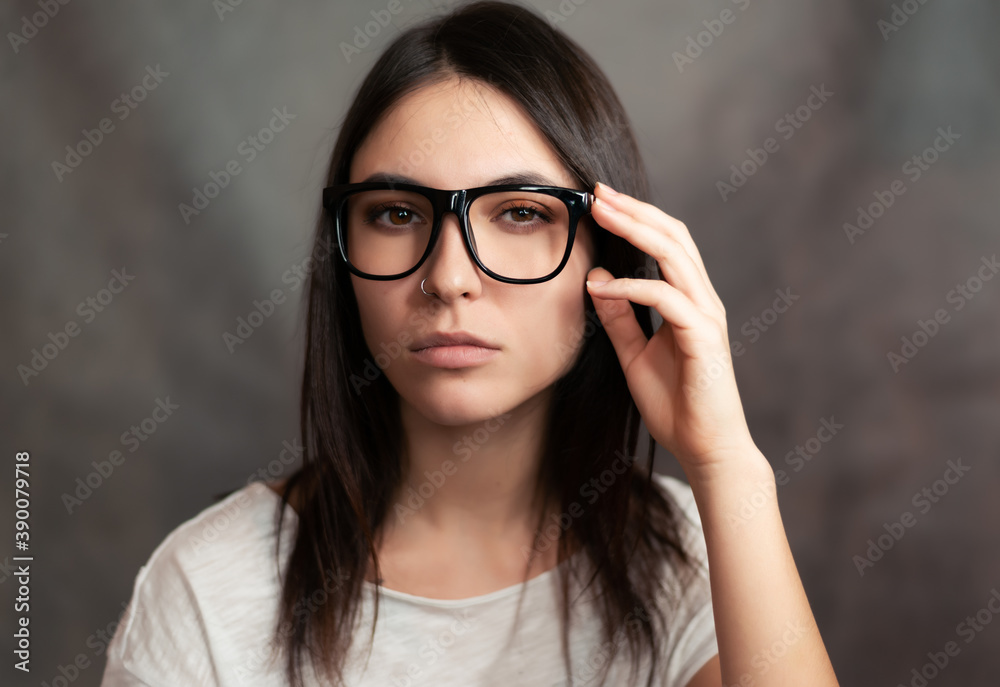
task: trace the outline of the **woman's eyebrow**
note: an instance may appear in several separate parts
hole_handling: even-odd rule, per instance
[[[407,176],[381,172],[376,172],[363,179],[361,183],[369,183],[376,182],[394,184],[407,184],[420,185],[418,181]]]
[[[532,172],[519,172],[500,177],[487,182],[485,186],[516,184],[551,186],[558,186],[560,185],[541,174]],[[376,172],[365,178],[361,183],[380,182],[394,184],[405,184],[424,185],[409,176],[383,172]]]
[[[500,177],[489,182],[488,185],[523,184],[528,185],[528,184],[552,186],[560,186],[543,175],[532,172],[520,172]]]

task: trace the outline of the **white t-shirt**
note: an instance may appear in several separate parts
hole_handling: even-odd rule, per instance
[[[130,602],[109,647],[102,686],[143,685],[151,687],[238,686],[287,686],[283,657],[267,664],[277,617],[280,588],[275,556],[275,513],[279,496],[261,482],[250,483],[171,531],[138,573]],[[360,619],[345,672],[350,687],[437,687],[478,685],[560,687],[567,685],[558,614],[558,570],[552,569],[528,580],[517,633],[507,645],[522,583],[484,595],[456,600],[430,599],[382,587],[374,643],[367,663],[375,585],[366,581]],[[686,515],[680,527],[688,551],[706,563],[699,575],[665,609],[669,627],[655,684],[664,687],[684,687],[697,671],[718,652],[701,524],[689,485],[670,477],[654,474]],[[570,642],[574,686],[595,684],[609,653],[601,638],[600,618],[590,596],[593,585],[571,611]],[[293,544],[297,513],[287,505],[279,556],[283,572]],[[627,646],[622,643],[606,685],[625,685],[629,664]],[[321,685],[307,660],[303,665],[307,685]],[[644,685],[649,663],[644,661],[640,675]]]

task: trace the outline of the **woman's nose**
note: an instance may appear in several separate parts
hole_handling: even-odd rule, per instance
[[[447,212],[442,218],[442,223],[436,243],[425,264],[426,270],[425,290],[436,294],[445,300],[468,293],[477,293],[481,286],[481,274],[465,244],[458,216],[452,212]]]

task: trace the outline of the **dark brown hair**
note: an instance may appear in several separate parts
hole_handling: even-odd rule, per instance
[[[321,213],[313,255],[324,254],[309,278],[301,417],[304,464],[290,479],[279,506],[279,528],[293,487],[298,495],[298,525],[283,584],[275,646],[284,649],[289,684],[303,685],[303,654],[337,685],[342,683],[345,658],[353,640],[369,564],[378,573],[375,538],[391,506],[390,498],[402,478],[400,453],[403,442],[397,394],[383,373],[356,389],[357,376],[373,358],[365,342],[348,271],[330,251],[333,234],[329,216]],[[346,115],[331,157],[326,185],[348,182],[352,157],[383,115],[404,96],[424,86],[457,77],[487,84],[513,99],[534,122],[582,188],[592,188],[598,180],[645,201],[649,184],[624,109],[601,70],[582,48],[531,9],[502,2],[474,2],[403,31],[386,49],[363,81]],[[681,543],[674,506],[652,480],[653,440],[644,461],[627,460],[628,469],[558,535],[558,560],[569,559],[571,537],[595,569],[586,585],[599,584],[600,613],[612,658],[625,638],[635,675],[644,645],[651,653],[653,678],[665,621],[657,603],[665,566],[688,572],[692,565]],[[579,500],[581,487],[609,470],[616,458],[636,454],[640,418],[610,340],[596,318],[590,296],[584,296],[588,321],[597,324],[581,345],[574,367],[554,385],[537,492],[557,499],[564,512]],[[618,276],[660,276],[646,255],[627,242],[597,226],[588,215],[597,263]],[[571,676],[568,636],[570,565],[560,566],[562,643],[567,672]],[[647,337],[653,334],[650,308],[631,304]],[[369,640],[373,641],[378,609],[378,596]]]

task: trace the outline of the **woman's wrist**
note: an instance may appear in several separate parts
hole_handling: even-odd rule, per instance
[[[775,478],[774,471],[767,459],[753,442],[749,442],[744,445],[722,449],[696,461],[680,461],[693,492],[741,490],[747,486],[762,482],[773,485]]]

